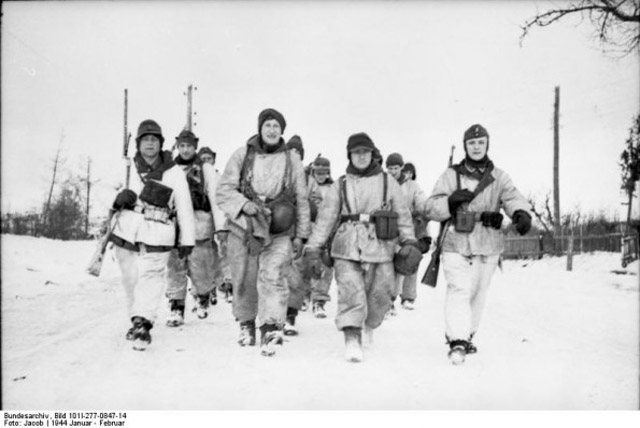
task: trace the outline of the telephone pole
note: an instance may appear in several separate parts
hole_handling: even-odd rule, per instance
[[[87,188],[86,207],[85,230],[85,237],[88,236],[89,219],[90,209],[90,192],[91,186],[90,173],[91,159],[89,156],[87,164],[87,175],[86,179],[87,183]]]
[[[556,85],[555,90],[554,115],[554,164],[553,168],[554,180],[554,234],[559,237],[561,224],[560,223],[560,212],[559,179],[559,114],[560,92],[560,87]]]

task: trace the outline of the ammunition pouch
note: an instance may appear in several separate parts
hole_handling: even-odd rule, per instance
[[[476,219],[476,213],[467,211],[457,211],[455,218],[454,228],[456,232],[467,233],[471,233],[475,227]]]
[[[377,238],[381,240],[389,240],[397,238],[399,236],[398,223],[398,213],[386,210],[377,210],[371,214],[371,220],[374,224]]]
[[[173,194],[173,189],[158,182],[153,180],[148,180],[145,184],[139,198],[143,202],[144,208],[143,213],[145,220],[169,224],[171,223],[173,218],[172,211],[168,208]]]

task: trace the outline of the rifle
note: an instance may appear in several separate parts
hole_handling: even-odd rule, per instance
[[[101,271],[104,257],[111,235],[116,226],[118,221],[117,210],[110,208],[108,216],[105,224],[106,232],[99,241],[96,249],[87,268],[87,272],[92,275],[98,277]],[[131,165],[131,161],[128,155],[128,150],[131,133],[128,132],[127,118],[128,114],[128,90],[124,89],[124,122],[123,155],[126,165],[125,188],[129,187]]]
[[[421,281],[422,283],[432,287],[436,287],[440,265],[440,258],[444,241],[445,240],[448,228],[451,218],[441,222],[441,226],[434,250],[432,253],[430,262]],[[451,152],[448,165],[450,168],[453,164],[453,154],[455,149],[455,145],[451,145]]]

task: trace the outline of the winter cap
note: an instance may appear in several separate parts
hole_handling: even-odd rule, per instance
[[[386,163],[386,167],[393,166],[399,166],[403,167],[404,163],[402,156],[398,153],[391,153],[387,158]]]
[[[318,156],[314,161],[313,164],[313,169],[314,171],[323,172],[329,172],[330,170],[330,161],[326,158]]]
[[[415,166],[411,163],[405,163],[402,169],[402,173],[406,173],[404,172],[409,171],[411,172],[413,177],[411,178],[414,180],[417,178]]]
[[[474,124],[465,131],[463,139],[463,143],[470,139],[477,138],[485,137],[489,138],[489,135],[486,129],[482,126],[478,124]]]
[[[164,141],[164,137],[163,137],[161,128],[158,123],[150,119],[148,119],[141,122],[138,128],[136,139],[136,143],[139,145],[140,141],[142,137],[149,134],[157,136],[160,140],[160,144],[162,145]]]
[[[274,109],[269,108],[264,110],[259,114],[258,122],[258,132],[260,136],[262,126],[267,120],[274,119],[279,123],[282,132],[284,132],[286,126],[286,122],[282,114]]]
[[[302,160],[303,158],[304,160],[304,151],[303,144],[301,138],[297,135],[293,135],[289,140],[286,145],[286,149],[288,150],[295,149],[299,151]]]
[[[369,136],[366,133],[362,132],[354,134],[349,137],[347,147],[348,157],[351,152],[358,148],[364,148],[373,151],[375,150],[375,146],[373,142]]]
[[[212,149],[206,146],[202,146],[198,152],[198,155],[199,157],[203,155],[204,154],[208,154],[212,156],[215,161],[216,157],[216,152],[212,151]]]
[[[176,144],[178,144],[184,142],[190,144],[196,148],[197,150],[199,138],[197,138],[194,133],[186,129],[181,131],[179,135],[176,138]]]

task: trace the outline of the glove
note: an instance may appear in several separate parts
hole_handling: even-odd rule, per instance
[[[531,216],[525,211],[521,210],[517,210],[512,217],[512,221],[515,226],[516,230],[521,234],[519,235],[525,235],[531,228]]]
[[[449,211],[453,215],[462,204],[469,202],[474,198],[474,194],[467,189],[460,189],[453,192],[448,198]]]
[[[426,236],[419,239],[417,244],[419,249],[422,254],[424,254],[428,252],[431,244],[432,243],[432,239],[430,236]]]
[[[260,210],[259,206],[255,203],[251,201],[248,201],[243,205],[242,210],[245,214],[249,216],[253,216],[257,215],[260,211]]]
[[[485,211],[481,213],[480,219],[482,222],[483,226],[487,227],[491,227],[499,230],[504,216],[500,212],[495,212]]]
[[[192,246],[179,246],[178,249],[178,257],[181,259],[183,259],[189,256],[192,252],[194,247]]]
[[[299,259],[302,255],[303,249],[303,243],[301,238],[294,238],[293,243],[294,258],[295,260]]]
[[[422,255],[418,247],[418,243],[414,241],[410,241],[405,243],[394,257],[394,270],[401,275],[410,275],[414,273],[418,270],[419,264],[422,258]]]
[[[134,208],[137,198],[136,193],[129,189],[125,189],[118,193],[115,199],[113,204],[113,208],[117,210],[122,209],[130,209]]]
[[[310,276],[315,279],[320,279],[322,275],[322,267],[323,265],[321,255],[321,250],[313,248],[307,248],[304,252],[304,258],[305,268]]]

